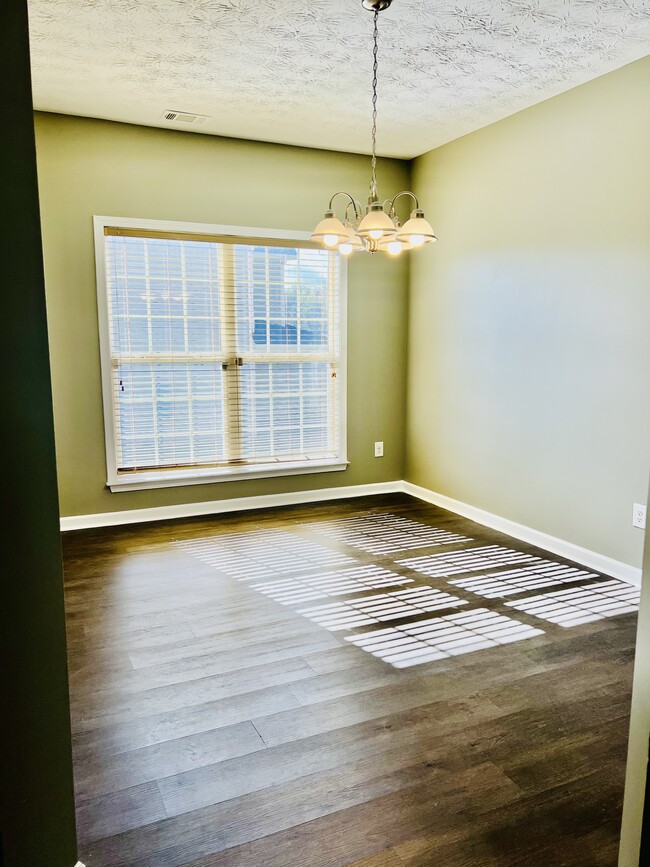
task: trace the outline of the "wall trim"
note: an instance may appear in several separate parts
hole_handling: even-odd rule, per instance
[[[83,515],[60,517],[61,531],[71,531],[242,511],[392,493],[404,493],[503,533],[608,575],[638,586],[641,584],[641,569],[590,550],[417,485],[402,479],[384,482],[345,486],[184,504]]]
[[[460,515],[482,525],[509,535],[520,540],[537,546],[557,555],[576,562],[615,578],[640,586],[642,570],[638,568],[526,526],[406,481],[402,485],[402,491],[419,499]]]
[[[244,497],[158,507],[63,517],[60,520],[61,531],[69,531],[191,517],[316,502],[391,493],[399,493],[403,491],[403,482],[399,480],[393,481],[273,494]]]

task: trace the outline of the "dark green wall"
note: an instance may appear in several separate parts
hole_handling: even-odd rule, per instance
[[[0,292],[3,300],[0,321],[1,378],[0,383],[0,483],[3,505],[0,564],[1,598],[1,729],[0,828],[5,867],[73,867],[77,859],[76,849],[62,579],[52,409],[30,79],[26,0],[2,0],[0,7],[0,77],[4,118],[0,138],[0,190],[2,195],[0,237]]]

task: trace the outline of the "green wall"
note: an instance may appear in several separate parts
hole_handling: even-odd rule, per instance
[[[368,157],[242,141],[56,115],[36,114],[36,135],[42,216],[61,514],[69,516],[399,479],[403,476],[405,401],[405,368],[407,261],[359,255],[350,262],[348,288],[348,470],[339,472],[112,494],[105,487],[106,478],[97,323],[92,214],[305,230],[310,230],[320,218],[332,193],[343,188],[365,201],[370,167]],[[408,164],[394,160],[379,161],[380,187],[388,193],[408,186]],[[384,440],[386,457],[377,460],[372,454],[375,440]]]
[[[650,58],[646,58],[430,152],[415,161],[412,181],[441,240],[412,258],[408,361],[407,479],[437,492],[636,566],[641,562],[643,532],[631,526],[632,503],[646,501],[650,452],[650,253]]]
[[[440,242],[399,261],[361,255],[351,260],[349,277],[348,436],[350,467],[346,472],[112,494],[106,488],[91,216],[97,214],[308,230],[318,219],[332,190],[347,188],[363,199],[368,179],[368,159],[360,156],[235,140],[54,115],[37,115],[36,126],[62,515],[76,515],[407,478],[417,484],[635,566],[641,563],[642,533],[631,526],[632,502],[644,502],[650,461],[650,344],[643,329],[650,318],[650,195],[650,112],[650,59],[645,59],[496,123],[408,163],[383,159],[379,178],[385,192],[413,185],[440,236]],[[373,458],[373,441],[385,440],[385,458]]]
[[[0,451],[3,457],[2,484],[3,517],[0,526],[0,580],[2,593],[0,639],[0,865],[7,867],[72,867],[77,858],[61,556],[50,373],[33,124],[26,0],[0,4],[0,78],[3,88],[3,105],[12,123],[0,138],[0,184],[5,218],[0,235],[0,284],[3,294],[0,340],[4,367]]]

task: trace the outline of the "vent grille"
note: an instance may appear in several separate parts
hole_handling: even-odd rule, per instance
[[[199,124],[203,124],[207,118],[207,116],[191,113],[172,110],[166,110],[163,114],[163,119],[167,121],[185,123],[198,125]]]

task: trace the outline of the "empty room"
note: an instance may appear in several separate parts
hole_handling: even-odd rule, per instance
[[[0,267],[5,300],[3,701],[0,866],[11,867],[636,867],[650,856],[646,771],[650,727],[650,543],[645,545],[650,453],[650,8],[644,0],[7,0],[0,13],[5,112],[1,167],[5,202]]]

